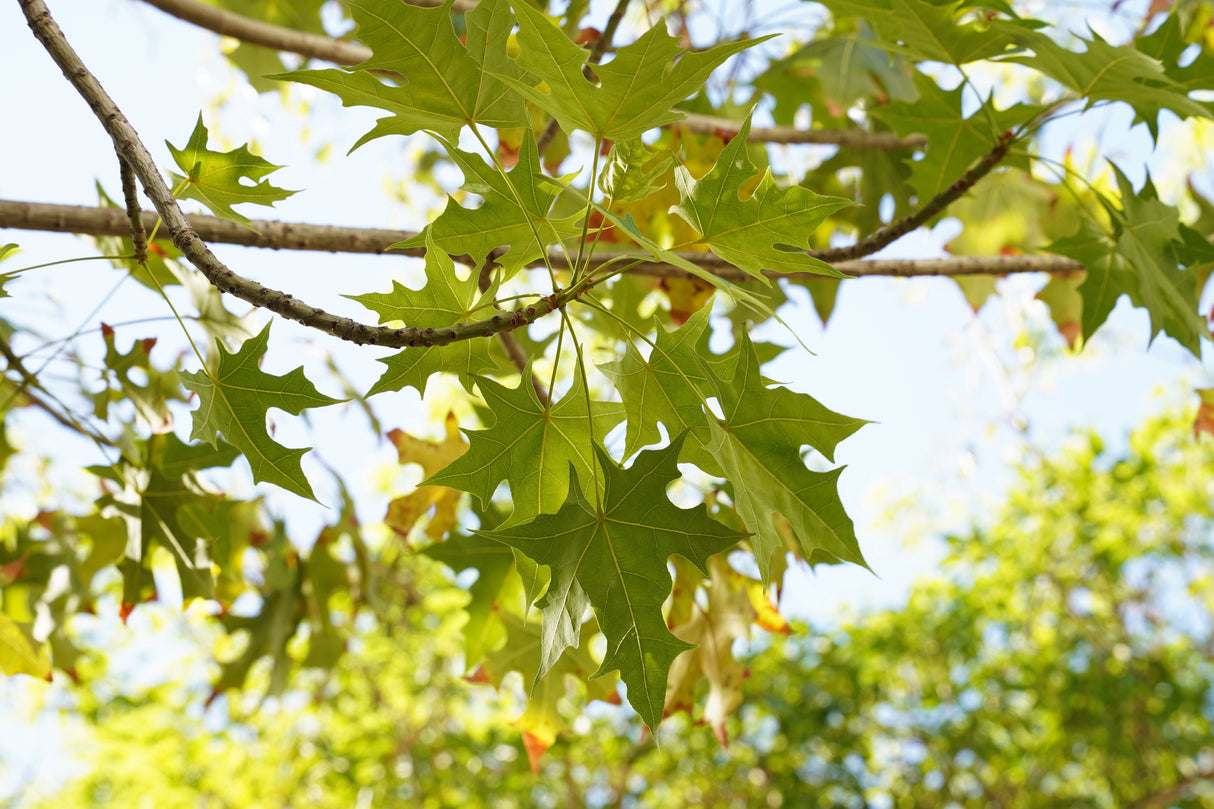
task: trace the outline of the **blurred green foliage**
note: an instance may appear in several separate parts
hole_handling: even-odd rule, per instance
[[[100,670],[73,710],[88,720],[92,738],[79,747],[92,769],[41,805],[217,809],[221,807],[779,807],[1214,807],[1214,443],[1196,440],[1178,418],[1150,421],[1115,453],[1093,435],[1074,438],[1056,457],[1028,460],[1003,506],[977,518],[971,531],[947,538],[949,553],[936,578],[915,585],[904,608],[870,613],[829,629],[802,628],[750,655],[746,704],[729,722],[733,747],[722,749],[707,728],[687,729],[684,714],[661,725],[660,749],[625,708],[583,709],[573,679],[563,707],[574,729],[545,754],[538,775],[531,775],[518,732],[507,724],[522,708],[516,692],[463,682],[458,604],[467,597],[435,561],[402,553],[380,570],[377,620],[365,623],[332,673],[298,672],[284,694],[258,707],[221,701],[204,710],[207,689],[182,678],[144,691],[124,688],[119,672]]]

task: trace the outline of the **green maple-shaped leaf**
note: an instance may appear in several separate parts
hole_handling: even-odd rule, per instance
[[[1158,116],[1165,108],[1180,117],[1213,117],[1210,106],[1188,98],[1189,86],[1179,83],[1168,76],[1160,62],[1132,46],[1112,46],[1093,31],[1091,40],[1081,39],[1086,51],[1078,54],[1057,44],[1046,34],[1021,28],[1009,29],[1018,43],[1032,50],[1035,56],[1020,55],[1008,57],[1010,61],[1022,63],[1054,79],[1086,99],[1089,106],[1098,101],[1119,101],[1129,104],[1136,112],[1136,119],[1146,123],[1153,137],[1158,136]]]
[[[269,206],[297,192],[275,187],[262,178],[281,167],[252,154],[245,145],[228,152],[215,152],[207,148],[208,132],[200,115],[195,128],[184,148],[179,149],[166,141],[166,145],[172,154],[178,166],[187,176],[171,174],[177,198],[197,200],[206,206],[216,215],[248,227],[249,219],[231,209],[233,204],[252,203]]]
[[[515,509],[506,522],[510,525],[528,520],[540,513],[557,511],[568,497],[570,464],[578,473],[585,497],[594,497],[595,457],[592,449],[623,417],[623,408],[617,403],[593,402],[589,412],[585,380],[579,370],[575,375],[572,387],[558,402],[541,405],[526,371],[514,390],[487,378],[478,378],[477,383],[495,422],[489,429],[468,432],[469,450],[445,468],[425,481],[425,485],[442,485],[470,492],[486,505],[501,482],[508,482]]]
[[[581,128],[598,140],[622,141],[639,136],[647,130],[682,119],[682,113],[673,110],[674,105],[699,91],[710,74],[729,57],[770,37],[723,44],[697,54],[680,47],[662,23],[644,33],[636,42],[618,49],[610,62],[592,67],[598,82],[594,82],[583,73],[588,51],[574,43],[540,11],[524,1],[514,4],[518,16],[520,55],[513,61],[500,52],[488,66],[502,79],[555,118],[566,132]],[[533,74],[537,81],[526,82],[509,73],[516,65]]]
[[[824,0],[824,4],[837,15],[854,15],[865,18],[872,24],[889,48],[917,60],[936,61],[960,66],[975,61],[992,58],[1005,52],[1015,41],[1010,33],[1015,29],[1011,23],[1005,28],[992,28],[972,19],[966,20],[962,17],[976,5],[994,5],[989,3],[953,2],[928,2],[921,0]]]
[[[536,182],[541,173],[539,156],[534,137],[529,129],[525,131],[516,166],[505,174],[479,155],[464,152],[446,143],[448,153],[464,174],[463,190],[480,196],[484,203],[478,208],[465,208],[451,198],[437,219],[420,234],[393,247],[418,247],[432,243],[452,255],[470,255],[477,267],[483,263],[490,252],[498,248],[509,248],[504,254],[495,258],[507,279],[528,263],[544,257],[546,246],[577,235],[581,232],[575,226],[576,215],[557,220],[549,217],[552,205],[561,190],[558,184]]]
[[[282,376],[267,374],[257,367],[268,346],[269,323],[259,334],[246,341],[236,353],[231,353],[218,341],[218,359],[213,369],[192,373],[180,372],[183,385],[199,395],[199,408],[193,412],[192,440],[204,440],[215,446],[220,434],[247,458],[256,482],[267,481],[306,498],[315,499],[300,464],[300,458],[307,452],[306,448],[293,449],[282,446],[270,437],[266,424],[267,411],[274,407],[296,416],[305,409],[333,404],[339,401],[318,392],[299,367]]]
[[[468,618],[462,629],[466,666],[471,667],[477,665],[486,652],[500,647],[506,638],[506,631],[503,622],[500,599],[514,569],[515,552],[507,547],[478,535],[455,535],[426,549],[425,554],[445,564],[456,572],[472,569],[478,570],[477,580],[468,588],[469,602],[464,608]]]
[[[910,183],[923,201],[935,196],[961,177],[974,161],[989,152],[1005,129],[1028,120],[1040,110],[1036,106],[1016,105],[1006,110],[996,110],[988,102],[986,110],[978,110],[968,118],[963,115],[962,104],[965,93],[963,85],[950,91],[941,89],[934,80],[923,74],[916,74],[915,83],[920,96],[915,102],[897,102],[874,111],[875,116],[903,136],[917,133],[927,135],[928,145],[922,159],[910,163],[911,171]],[[1009,165],[1024,164],[1016,159],[1008,160]]]
[[[627,419],[625,456],[630,457],[643,446],[656,443],[662,438],[658,424],[664,424],[670,436],[688,431],[696,438],[685,451],[692,450],[684,459],[699,464],[711,473],[718,471],[710,456],[693,457],[697,444],[707,444],[709,439],[707,419],[702,405],[710,393],[709,373],[719,371],[732,376],[732,369],[717,367],[711,371],[706,369],[707,362],[716,357],[707,351],[709,306],[696,311],[678,330],[668,331],[659,325],[652,350],[646,359],[633,345],[629,346],[622,359],[599,366],[619,391]]]
[[[783,59],[773,62],[754,82],[755,86],[772,95],[776,102],[773,116],[778,124],[792,125],[797,112],[804,104],[811,104],[816,119],[825,116],[844,122],[848,110],[861,100],[872,99],[913,101],[916,95],[908,62],[881,47],[868,24],[858,23],[853,30],[836,31],[836,35],[817,38]]]
[[[150,362],[150,352],[157,342],[155,338],[136,340],[125,354],[118,350],[113,329],[103,323],[102,332],[106,347],[104,360],[107,383],[111,377],[114,383],[93,394],[94,414],[99,418],[107,420],[111,403],[128,401],[134,405],[136,416],[154,431],[162,432],[171,427],[172,422],[168,407],[169,400],[182,400],[183,396],[176,373],[171,370],[162,371]]]
[[[1085,340],[1102,324],[1121,295],[1128,294],[1134,304],[1147,310],[1151,319],[1152,339],[1163,331],[1199,356],[1202,337],[1210,337],[1205,322],[1197,310],[1198,295],[1196,271],[1182,269],[1178,255],[1182,237],[1176,209],[1159,202],[1149,179],[1141,192],[1135,193],[1132,186],[1120,169],[1114,166],[1120,192],[1121,210],[1106,204],[1114,225],[1112,233],[1106,233],[1090,222],[1083,222],[1078,233],[1052,243],[1048,250],[1079,260],[1087,271],[1087,279],[1079,289],[1083,302],[1082,327]]]
[[[845,277],[825,263],[806,254],[808,237],[830,214],[853,203],[840,198],[821,196],[801,186],[778,189],[770,171],[766,171],[752,195],[744,200],[738,197],[744,183],[759,173],[745,149],[750,125],[749,119],[722,152],[713,169],[698,182],[685,167],[678,167],[675,176],[682,201],[671,209],[696,230],[712,252],[756,278],[767,280],[761,271],[794,272],[808,271],[836,277]]]
[[[809,396],[781,388],[766,388],[759,373],[759,360],[747,334],[742,333],[733,378],[715,380],[718,399],[724,418],[709,420],[710,438],[707,449],[733,484],[736,510],[754,536],[750,541],[765,585],[779,556],[790,550],[813,563],[818,558],[848,561],[867,566],[858,547],[854,527],[839,498],[836,481],[843,468],[823,473],[807,470],[798,448],[807,444],[832,461],[835,446],[867,422],[834,413]]]
[[[576,591],[585,592],[607,640],[606,656],[595,675],[617,670],[627,686],[629,701],[649,728],[655,729],[662,716],[668,671],[676,656],[692,646],[676,638],[666,626],[661,607],[672,589],[667,564],[672,555],[683,556],[706,573],[709,556],[729,548],[745,536],[712,520],[703,505],[687,510],[674,507],[664,493],[669,483],[678,477],[677,460],[685,435],[678,436],[667,448],[641,452],[629,469],[620,469],[601,449],[595,448],[606,481],[601,508],[585,498],[573,472],[568,499],[556,514],[539,516],[530,523],[486,533],[488,537],[509,545],[551,569],[552,581],[542,603],[546,622],[550,613],[564,613],[562,602]]]
[[[484,68],[490,60],[499,72],[518,80],[523,73],[511,63],[504,50],[514,23],[506,0],[485,0],[467,14],[467,43],[461,42],[452,24],[452,0],[439,7],[427,8],[393,0],[353,0],[344,4],[358,25],[358,38],[374,52],[372,57],[348,71],[331,69],[298,71],[273,77],[311,85],[341,97],[344,106],[369,106],[386,110],[393,115],[380,119],[372,130],[360,138],[353,148],[379,137],[392,134],[409,135],[422,130],[434,132],[451,141],[457,141],[463,126],[481,124],[496,128],[522,127],[528,123],[522,98]],[[371,71],[387,71],[400,77],[394,82],[386,81]]]
[[[456,275],[454,263],[446,253],[428,238],[425,265],[427,284],[420,290],[412,290],[395,281],[390,292],[349,296],[378,314],[381,324],[399,320],[409,327],[440,329],[486,317],[497,286],[491,287],[483,293],[479,290],[477,273],[473,271],[462,281]],[[480,339],[458,341],[437,347],[402,348],[390,357],[379,359],[388,367],[367,395],[399,390],[405,386],[415,387],[424,396],[428,377],[437,372],[457,373],[464,385],[470,389],[474,375],[496,370],[497,364],[490,352],[491,341]]]
[[[1165,73],[1176,85],[1187,93],[1196,90],[1208,90],[1214,87],[1214,57],[1207,48],[1199,49],[1193,58],[1186,58],[1185,53],[1192,45],[1184,36],[1183,25],[1178,14],[1172,12],[1152,34],[1138,39],[1135,44],[1138,50],[1161,62]],[[1210,101],[1202,102],[1209,109],[1214,108]]]
[[[50,680],[52,676],[52,668],[48,649],[46,643],[35,641],[28,627],[24,627],[6,613],[0,612],[0,673],[7,677],[18,674],[24,674],[44,680]]]
[[[214,593],[210,547],[219,537],[199,530],[188,514],[189,509],[208,511],[218,508],[224,498],[203,488],[196,476],[203,469],[230,465],[239,453],[226,443],[187,445],[170,432],[149,436],[142,464],[123,462],[117,467],[93,467],[92,471],[121,487],[97,500],[101,517],[121,517],[127,524],[127,540],[121,569],[124,576],[124,604],[132,606],[142,600],[151,580],[147,564],[152,548],[159,545],[170,553],[177,568],[184,599],[211,598]]]

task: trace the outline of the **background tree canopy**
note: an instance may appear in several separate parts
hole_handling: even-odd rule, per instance
[[[58,273],[4,245],[1,411],[5,493],[36,505],[6,512],[0,549],[0,667],[6,673],[80,680],[84,713],[137,746],[166,745],[166,788],[208,792],[251,767],[269,768],[246,788],[287,791],[286,802],[426,798],[438,790],[531,790],[497,749],[519,734],[533,769],[566,730],[579,738],[555,766],[568,794],[593,805],[676,789],[627,717],[585,704],[626,701],[649,736],[667,735],[691,790],[751,790],[777,802],[814,787],[828,803],[947,790],[951,800],[1009,804],[1084,796],[1111,805],[1208,799],[1208,654],[1207,491],[1174,431],[1152,426],[1132,459],[1106,467],[1091,456],[1035,467],[1001,522],[955,543],[951,579],[916,591],[905,609],[830,634],[760,639],[787,652],[738,658],[753,629],[787,633],[777,600],[790,565],[868,564],[838,486],[837,447],[867,422],[763,371],[779,355],[804,351],[802,288],[825,324],[846,279],[867,276],[951,276],[977,311],[1003,276],[1037,272],[1056,333],[1033,338],[1076,362],[1123,296],[1148,315],[1147,339],[1163,336],[1199,360],[1209,330],[1200,298],[1214,263],[1209,177],[1157,191],[1141,156],[1087,159],[1057,145],[1108,107],[1126,142],[1199,143],[1214,116],[1211,8],[1206,2],[1153,3],[1115,40],[991,0],[805,3],[789,21],[737,2],[737,21],[715,25],[685,4],[543,7],[505,0],[442,3],[147,0],[147,4],[225,37],[219,44],[256,93],[280,93],[301,128],[324,123],[303,98],[375,110],[369,130],[313,150],[318,160],[386,138],[409,163],[401,201],[426,216],[415,231],[266,221],[250,214],[298,193],[276,185],[274,156],[302,135],[279,130],[255,145],[225,143],[223,105],[157,145],[77,52],[43,0],[18,1],[47,58],[28,70],[61,71],[114,146],[113,166],[98,166],[99,205],[0,200],[0,227],[81,233],[144,303],[133,318],[104,295],[84,319],[62,324],[15,305],[33,271]],[[216,733],[171,734],[174,688],[149,696],[104,687],[113,623],[156,599],[182,602],[218,662],[193,711],[224,697],[232,722]],[[340,407],[340,432],[372,430],[422,475],[369,524],[355,480],[308,458],[309,427]],[[271,284],[222,245],[384,255],[401,267],[388,288],[368,289],[344,272]],[[6,431],[27,419],[65,436],[55,458],[89,470],[87,491],[36,490],[43,460]],[[697,734],[663,732],[663,718],[684,713],[707,724],[720,744],[741,733],[750,754],[709,753]],[[960,224],[944,258],[890,252],[948,217]],[[80,795],[97,802],[139,783],[108,764]],[[437,423],[401,430],[395,413],[406,394],[427,403]],[[306,330],[324,355],[319,374],[277,336]],[[508,712],[488,688],[471,698],[458,676],[527,695]],[[1207,159],[1196,149],[1172,149],[1173,170],[1186,177]],[[141,330],[148,312],[176,324],[164,339]],[[1176,614],[1175,576],[1189,584],[1189,618]],[[300,528],[309,501],[323,502],[323,526]],[[707,778],[708,764],[743,767],[737,779]],[[486,782],[443,779],[451,766]],[[245,710],[270,695],[277,712]],[[283,801],[250,793],[235,804]],[[1134,764],[1131,748],[1161,751]],[[197,760],[220,745],[214,768]]]

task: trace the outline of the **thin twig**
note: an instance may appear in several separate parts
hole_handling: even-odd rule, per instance
[[[174,245],[217,288],[281,316],[351,342],[397,348],[439,346],[522,327],[563,306],[586,291],[589,285],[581,284],[546,295],[532,303],[491,319],[438,329],[409,327],[397,329],[369,325],[330,313],[236,274],[215,257],[187,220],[161,176],[153,158],[130,123],[68,43],[42,0],[18,0],[32,31],[89,106],[143,186],[164,223]]]
[[[929,221],[966,192],[1003,160],[1016,137],[1010,129],[1000,135],[992,149],[975,165],[949,187],[935,196],[916,212],[892,224],[870,237],[850,246],[822,251],[816,251],[811,254],[828,263],[858,259],[875,253]]]
[[[242,42],[344,65],[354,65],[371,58],[372,52],[364,45],[275,25],[206,4],[197,0],[143,0],[148,4],[176,18],[221,35],[231,37]],[[431,7],[441,6],[441,0],[410,0],[412,5]],[[464,12],[476,6],[467,0],[456,0],[455,9]]]
[[[2,408],[6,410],[17,397],[21,396],[32,405],[42,410],[58,423],[102,445],[113,447],[117,446],[112,440],[100,433],[93,431],[78,421],[63,403],[53,399],[64,409],[62,413],[36,394],[32,393],[31,389],[41,390],[49,396],[54,397],[23,364],[21,358],[17,356],[4,336],[0,334],[0,353],[6,360],[10,369],[16,371],[21,378],[14,391],[6,398]]]
[[[360,254],[386,254],[423,257],[423,248],[389,249],[390,245],[415,237],[415,232],[383,229],[332,226],[270,220],[250,220],[255,231],[215,216],[192,214],[186,217],[199,236],[208,242],[274,249]],[[855,277],[889,276],[904,277],[988,274],[1005,275],[1029,272],[1064,273],[1082,271],[1084,266],[1072,259],[1054,255],[1002,255],[917,259],[865,260],[837,261],[833,265],[842,272]],[[130,226],[122,210],[114,208],[75,206],[4,200],[0,200],[0,228],[98,235],[126,236]],[[727,280],[740,282],[754,279],[711,252],[676,252],[677,256]],[[627,272],[655,276],[685,277],[688,273],[663,262],[645,261]],[[609,252],[600,250],[590,256],[588,265],[593,268],[638,255],[633,252]],[[555,269],[568,269],[566,256],[556,249],[549,254],[549,261]],[[809,273],[795,274],[768,273],[769,278],[823,278]],[[158,214],[144,211],[142,221],[147,228],[155,224]]]
[[[142,215],[138,199],[136,181],[133,171],[119,153],[118,160],[126,213],[130,224],[130,233],[132,240],[134,252],[134,259],[142,265],[147,259],[147,231],[143,222]]]

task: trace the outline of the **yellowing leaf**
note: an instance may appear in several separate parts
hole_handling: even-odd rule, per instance
[[[21,626],[5,613],[0,612],[0,671],[7,676],[23,674],[49,681],[51,680],[52,672],[48,650],[45,644],[35,642]]]
[[[742,686],[749,674],[744,664],[733,655],[733,645],[736,640],[749,637],[749,627],[756,616],[749,593],[749,580],[734,571],[720,555],[709,559],[710,580],[706,587],[707,603],[703,606],[692,601],[687,619],[670,627],[681,640],[697,645],[678,656],[671,668],[666,700],[666,711],[691,710],[686,695],[693,694],[701,676],[709,680],[709,692],[703,714],[721,745],[729,746],[725,722],[742,701]]]

